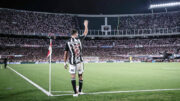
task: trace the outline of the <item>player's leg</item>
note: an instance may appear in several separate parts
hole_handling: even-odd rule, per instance
[[[6,64],[4,62],[4,67],[6,70]]]
[[[75,80],[76,75],[75,74],[71,74],[71,81],[74,93],[77,94],[76,85],[76,78]]]
[[[5,64],[5,70],[7,68],[7,64]]]
[[[79,75],[79,91],[77,92],[81,92],[83,84],[83,74],[79,74],[78,77]]]
[[[73,89],[74,93],[77,94],[76,85],[76,65],[69,65],[69,71],[71,75],[71,82]]]
[[[79,94],[84,94],[82,93],[83,81],[83,74],[84,70],[83,63],[81,63],[77,65],[78,69],[78,73],[79,81],[79,92],[78,90]]]

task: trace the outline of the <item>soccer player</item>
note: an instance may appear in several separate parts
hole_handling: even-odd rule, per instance
[[[71,35],[71,37],[66,43],[64,54],[64,68],[67,69],[67,59],[69,54],[69,71],[71,75],[71,81],[74,92],[73,96],[76,97],[79,95],[77,94],[85,94],[82,92],[83,80],[83,76],[82,76],[84,71],[82,55],[82,41],[86,36],[88,32],[88,20],[86,20],[85,19],[84,24],[85,29],[83,35],[81,36],[78,35],[78,31],[76,30],[72,30]],[[79,87],[77,92],[76,85],[76,72],[78,72],[79,82]]]
[[[7,64],[7,58],[5,58],[4,61],[4,67],[6,70]]]

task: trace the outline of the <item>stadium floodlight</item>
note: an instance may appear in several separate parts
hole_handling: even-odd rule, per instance
[[[172,3],[168,3],[156,4],[151,4],[149,8],[150,9],[161,8],[172,7],[176,6],[180,6],[180,2],[170,2]]]

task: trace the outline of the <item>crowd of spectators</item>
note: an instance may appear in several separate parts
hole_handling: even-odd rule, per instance
[[[34,34],[53,33],[63,35],[67,35],[70,33],[71,29],[73,29],[77,28],[76,23],[77,25],[77,21],[76,17],[68,15],[62,14],[63,15],[57,14],[42,13],[36,12],[26,11],[22,11],[7,9],[0,9],[0,29],[1,33],[20,34]]]
[[[87,39],[83,41],[83,45],[84,49],[83,48],[83,53],[85,57],[89,57],[93,56],[95,57],[99,57],[100,60],[124,60],[122,59],[128,60],[128,57],[124,57],[121,55],[157,55],[164,52],[165,50],[169,52],[170,53],[175,53],[178,48],[180,48],[180,38],[176,37],[172,38],[144,38],[140,39],[136,38],[132,39],[118,39],[110,40],[98,39],[90,40],[92,39]],[[48,49],[49,43],[49,39],[43,38],[15,38],[9,37],[11,38],[5,37],[0,37],[0,55],[24,55],[22,56],[24,57],[15,59],[17,62],[17,60],[26,61],[48,61],[48,58],[46,57]],[[52,56],[53,61],[63,61],[64,46],[67,39],[55,39],[57,40],[53,40],[53,52]]]
[[[144,14],[140,15],[128,16],[119,17],[119,24],[118,26],[119,30],[134,29],[146,29],[163,28],[170,28],[168,29],[174,28],[180,26],[180,12],[169,12],[167,13],[150,14]]]
[[[20,34],[30,35],[35,34],[39,35],[37,34],[53,33],[57,35],[63,36],[67,36],[69,35],[71,30],[76,28],[77,30],[80,27],[78,19],[76,16],[64,14],[46,13],[39,12],[25,11],[16,10],[8,9],[0,9],[0,31],[1,33]],[[142,14],[132,15],[122,16],[118,17],[117,23],[114,23],[116,24],[111,26],[117,26],[118,30],[122,30],[121,31],[117,33],[124,34],[134,34],[139,33],[137,34],[142,34],[161,33],[165,33],[180,32],[180,13],[178,10],[177,12],[173,12],[148,14]],[[94,26],[98,28],[101,26]],[[157,28],[161,29],[162,30],[157,30]],[[97,21],[94,22],[99,22],[96,18]],[[97,33],[92,33],[95,34]]]
[[[122,39],[118,39],[102,40],[87,40],[84,42],[85,46],[112,46],[116,47],[120,46],[133,47],[149,46],[164,45],[175,45],[180,43],[180,39],[178,38],[147,38],[141,39],[143,38],[138,39],[138,38],[133,39],[129,38],[124,39],[120,38]]]
[[[171,53],[173,53],[180,48],[180,37],[162,37],[160,38],[133,38],[99,39],[87,39],[83,41],[83,45],[84,49],[83,54],[88,57],[92,56],[101,58],[99,60],[128,60],[128,57],[123,57],[123,55],[154,55],[162,53],[166,50]],[[46,33],[51,33],[58,34],[61,36],[66,36],[70,33],[71,29],[78,29],[79,27],[77,18],[74,16],[63,14],[42,13],[38,12],[24,11],[8,9],[0,9],[0,34],[20,34],[31,35],[40,33],[41,34]],[[0,37],[0,55],[23,55],[23,57],[16,58],[16,59],[12,61],[28,61],[32,62],[39,61],[48,61],[47,54],[49,43],[49,38],[43,38],[39,37],[33,38],[29,36],[23,37],[13,36],[6,36],[4,37]],[[174,29],[175,28],[180,26],[180,12],[167,12],[169,13],[149,14],[133,15],[123,16],[118,18],[118,30],[124,30],[121,32],[126,32],[126,34],[130,34],[132,32],[136,33],[140,29],[146,29],[148,30],[140,30],[141,33],[146,33],[146,31],[149,35],[152,30],[147,29],[161,28]],[[64,46],[67,39],[61,37],[53,41],[53,46],[52,61],[63,61]],[[178,30],[175,29],[175,33],[176,32],[180,32],[180,28]],[[162,33],[165,33],[163,29]]]
[[[87,39],[84,41],[83,42],[83,46],[86,47],[90,48],[91,47],[117,47],[121,48],[121,47],[121,46],[125,46],[123,48],[143,47],[149,46],[148,47],[165,46],[170,46],[180,44],[180,39],[179,37],[175,37],[173,38],[132,38],[134,39],[130,38],[123,39],[125,38],[113,39]],[[11,44],[18,45],[31,45],[48,46],[49,44],[49,39],[47,38],[23,38],[15,37],[17,38],[9,37],[0,37],[0,45],[13,45]],[[56,47],[63,47],[63,46],[67,40],[68,39],[64,39],[60,38],[62,39],[57,39],[53,40],[53,45]]]

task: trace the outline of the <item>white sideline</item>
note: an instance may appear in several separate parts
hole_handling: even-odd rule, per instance
[[[124,93],[137,92],[151,92],[164,91],[171,91],[180,90],[180,88],[176,88],[178,89],[159,89],[145,90],[135,90],[121,91],[113,91],[101,92],[87,93],[83,94],[86,95],[90,95],[103,94],[107,94],[120,93]],[[57,95],[51,95],[54,96],[62,96],[73,95],[71,94],[61,94]]]
[[[11,66],[7,66],[8,68],[17,74],[24,79],[37,88],[48,96],[52,96],[52,94],[47,91],[43,88],[29,79],[18,72],[10,67]]]
[[[64,92],[73,93],[73,91],[50,91],[53,92]]]
[[[176,88],[178,89],[159,89],[145,90],[135,90],[121,91],[113,91],[105,92],[101,92],[87,93],[88,94],[106,94],[109,93],[107,94],[114,93],[123,93],[136,92],[147,92],[160,91],[169,91],[180,90],[180,88]]]

